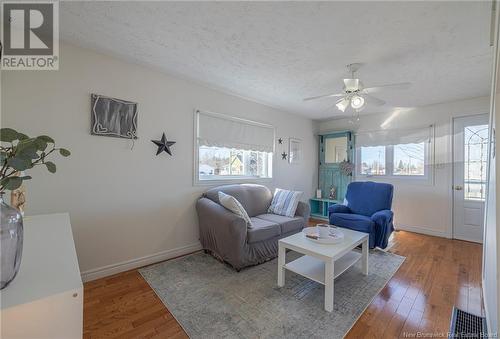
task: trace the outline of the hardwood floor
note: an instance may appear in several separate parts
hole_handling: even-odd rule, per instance
[[[84,288],[84,338],[188,338],[181,327],[142,277],[136,269],[109,277],[85,283]]]
[[[481,286],[481,263],[482,247],[477,244],[400,231],[394,233],[389,251],[408,257],[398,271],[365,311],[348,334],[346,338],[392,338],[415,337],[417,332],[424,333],[444,334],[448,331],[451,311],[453,305],[477,314],[483,314]],[[163,304],[135,269],[109,277],[86,283],[84,287],[84,338],[187,338],[186,334]]]
[[[481,276],[481,266],[482,246],[478,244],[423,235],[400,231],[393,236],[390,252],[406,256],[406,260],[397,272],[365,311],[346,337],[351,338],[408,338],[417,333],[433,333],[439,335],[445,335],[449,328],[451,312],[453,305],[470,312],[484,316],[482,305]]]

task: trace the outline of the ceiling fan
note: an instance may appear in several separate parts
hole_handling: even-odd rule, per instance
[[[304,101],[317,100],[315,99],[334,97],[340,97],[340,99],[336,101],[336,106],[341,112],[345,112],[350,106],[354,112],[358,113],[364,109],[368,103],[378,106],[383,106],[386,102],[370,94],[375,93],[385,89],[404,89],[409,88],[411,84],[409,82],[388,84],[372,87],[364,87],[364,86],[360,79],[355,77],[355,72],[363,65],[359,63],[354,63],[347,65],[348,71],[352,77],[343,79],[344,84],[342,93],[327,94],[313,97],[305,98]]]

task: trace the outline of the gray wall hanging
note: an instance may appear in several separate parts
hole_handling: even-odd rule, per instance
[[[131,139],[137,139],[137,103],[95,94],[91,94],[91,135],[98,135],[116,137]]]

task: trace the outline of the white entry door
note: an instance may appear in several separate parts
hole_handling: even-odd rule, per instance
[[[453,120],[453,212],[453,238],[458,239],[482,243],[483,239],[484,209],[486,183],[488,136],[488,114],[457,118]]]

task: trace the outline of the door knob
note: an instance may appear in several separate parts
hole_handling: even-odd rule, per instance
[[[457,185],[454,187],[456,191],[457,189],[459,191],[463,189],[463,187],[459,185]]]

